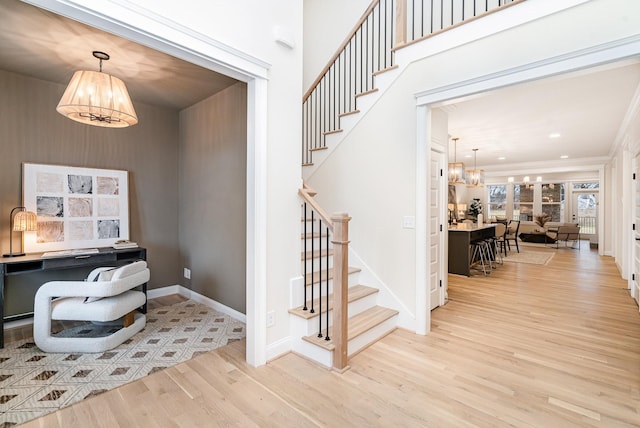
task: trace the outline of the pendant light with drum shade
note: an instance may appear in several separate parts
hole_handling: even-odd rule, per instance
[[[465,165],[461,161],[459,164],[456,160],[457,153],[457,142],[459,138],[453,138],[454,144],[454,163],[448,163],[448,184],[465,184]]]
[[[91,125],[103,127],[120,128],[131,126],[138,123],[138,119],[124,82],[119,78],[102,72],[102,62],[111,59],[108,54],[98,51],[93,51],[93,56],[101,61],[99,71],[76,71],[72,77],[56,109],[61,114],[75,121]]]
[[[485,181],[485,171],[481,169],[477,169],[476,163],[477,159],[477,154],[478,148],[473,149],[474,153],[474,169],[466,171],[466,181],[467,187],[473,187],[475,188],[480,187],[484,187]]]

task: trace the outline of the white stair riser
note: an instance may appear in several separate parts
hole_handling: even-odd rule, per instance
[[[304,269],[306,263],[307,273],[311,273],[313,271],[326,270],[326,259],[322,257],[322,265],[320,270],[320,259],[316,258],[312,264],[311,258],[305,262],[301,262],[301,274],[304,274]],[[329,269],[333,268],[333,258],[331,255],[329,258]]]
[[[348,342],[348,355],[351,356],[385,336],[396,328],[397,320],[397,315],[392,317],[365,333],[353,339]],[[292,349],[296,352],[326,367],[332,367],[333,363],[333,351],[330,351],[298,338],[293,340]]]
[[[360,112],[361,113],[356,113],[347,115],[340,118],[340,123],[341,129],[352,129],[359,120],[362,113]]]
[[[292,329],[292,337],[299,337],[296,335],[306,336],[318,333],[319,324],[318,317],[316,317],[309,319],[304,319],[292,314],[290,318],[295,318],[295,330]],[[377,305],[377,293],[375,293],[349,303],[348,306],[348,316],[351,317]],[[329,310],[329,326],[333,325],[333,310]],[[326,329],[326,313],[322,313],[322,328]],[[315,307],[316,312],[319,312],[319,307]],[[302,323],[298,322],[298,320],[304,321]],[[323,298],[323,300],[323,306],[325,303]]]
[[[348,287],[358,285],[359,281],[359,272],[355,272],[348,275]],[[323,276],[322,283],[322,295],[325,296],[327,292],[326,287],[326,281]],[[318,297],[318,293],[320,289],[318,283],[314,283],[314,297]],[[301,296],[299,300],[295,302],[299,302],[297,306],[301,305],[304,301],[304,290],[301,290]],[[333,293],[333,279],[329,279],[329,293]],[[307,298],[310,298],[311,292],[311,285],[307,285]]]
[[[294,338],[293,340],[292,347],[293,351],[310,359],[326,367],[332,367],[333,363],[333,351],[329,351],[299,338]]]
[[[380,339],[396,328],[398,316],[396,315],[381,323],[364,333],[349,341],[348,346],[348,355],[350,356],[354,354]]]

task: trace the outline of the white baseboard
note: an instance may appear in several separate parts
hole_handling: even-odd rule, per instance
[[[147,291],[147,298],[150,299],[176,294],[180,294],[180,287],[182,286],[176,285],[169,286],[164,287],[151,289]]]
[[[147,298],[151,299],[175,294],[179,294],[187,298],[203,304],[215,310],[230,316],[235,319],[240,321],[246,324],[246,315],[216,301],[186,288],[180,285],[172,285],[153,289],[147,291]],[[7,322],[4,323],[4,330],[33,324],[33,317]],[[276,348],[279,346],[277,342],[269,346]],[[289,344],[288,350],[291,349]],[[287,342],[290,339],[286,338]]]
[[[13,328],[20,327],[33,324],[33,316],[31,316],[31,317],[23,319],[6,322],[4,322],[4,330],[7,330]]]
[[[147,294],[149,299],[166,296],[174,294],[179,294],[187,298],[203,304],[222,313],[226,314],[246,324],[246,315],[216,301],[191,290],[181,285],[172,285],[148,290]]]
[[[287,353],[291,352],[292,348],[292,342],[290,337],[286,337],[268,345],[266,351],[267,362],[275,359]]]

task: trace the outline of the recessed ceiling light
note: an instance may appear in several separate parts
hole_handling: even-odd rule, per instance
[[[470,155],[466,155],[463,157],[467,158],[471,158],[474,156]]]
[[[561,137],[561,134],[559,133],[551,133],[550,135],[549,133],[549,138],[553,139]]]
[[[499,160],[504,160],[507,158],[504,156],[502,156],[497,159]]]
[[[567,159],[570,157],[567,155],[561,155],[560,158],[563,159]]]

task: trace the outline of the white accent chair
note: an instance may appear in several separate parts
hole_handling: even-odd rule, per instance
[[[139,261],[119,267],[102,267],[94,269],[88,276],[86,281],[51,281],[44,284],[37,291],[34,304],[34,340],[37,346],[45,352],[62,353],[70,352],[91,353],[101,352],[114,348],[143,329],[146,324],[146,318],[144,314],[135,310],[146,303],[146,294],[132,289],[149,281],[150,273],[146,262]],[[113,333],[102,337],[67,337],[51,334],[52,320],[87,321],[98,324],[105,323],[123,326]]]

